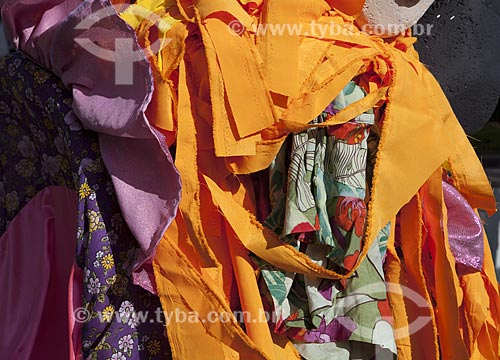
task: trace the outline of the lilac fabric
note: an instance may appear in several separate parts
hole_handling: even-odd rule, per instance
[[[123,216],[140,245],[142,250],[134,269],[137,274],[143,273],[142,265],[151,261],[156,247],[163,233],[175,216],[180,198],[180,178],[168,151],[149,124],[144,112],[151,99],[153,84],[150,66],[138,44],[134,31],[116,14],[109,1],[99,0],[80,1],[72,0],[0,0],[0,5],[7,32],[15,46],[55,73],[73,93],[73,111],[85,127],[98,132],[101,151],[106,167],[111,176]],[[115,53],[115,39],[128,39],[133,45],[130,52],[119,54],[124,56],[141,54],[141,58],[132,63],[133,78],[130,85],[118,84],[115,78],[115,62],[94,55],[78,44],[74,39],[89,39],[100,47],[103,55],[108,49]],[[111,11],[89,27],[80,29],[79,23],[103,9],[111,9]],[[151,290],[153,286],[147,282],[148,276],[137,276],[146,281],[141,285]]]
[[[484,235],[481,220],[462,195],[451,185],[443,181],[443,187],[444,199],[448,213],[448,231],[450,247],[457,263],[457,270],[460,275],[472,272],[481,271],[484,258]]]

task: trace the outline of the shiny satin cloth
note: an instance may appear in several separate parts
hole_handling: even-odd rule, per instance
[[[480,218],[464,197],[460,193],[460,192],[451,185],[443,181],[443,188],[444,200],[448,214],[448,234],[450,247],[457,263],[457,269],[462,274],[477,271],[481,271],[483,265],[484,255],[484,240],[483,226]]]

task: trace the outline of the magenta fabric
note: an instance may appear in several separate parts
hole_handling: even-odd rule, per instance
[[[75,264],[77,196],[76,192],[63,187],[48,187],[37,194],[16,216],[0,239],[0,286],[2,293],[0,300],[1,313],[0,318],[0,358],[12,360],[45,360],[49,354],[52,360],[78,359],[80,346],[79,325],[73,318],[73,310],[81,306],[81,281],[78,277],[79,269]]]
[[[83,296],[82,292],[83,290],[82,286],[83,282],[83,273],[76,263],[76,261],[73,257],[74,261],[70,274],[70,279],[68,283],[68,304],[67,308],[68,314],[68,322],[69,360],[79,360],[83,358],[81,339],[82,325],[81,318],[77,319],[74,315],[78,316],[78,309],[82,308],[83,304],[82,300]]]
[[[113,10],[109,1],[99,0],[86,1],[66,0],[0,0],[3,20],[8,34],[16,46],[60,77],[66,86],[72,90],[74,112],[86,128],[98,132],[101,151],[106,167],[111,176],[124,218],[143,251],[135,265],[135,279],[143,279],[142,286],[150,290],[154,288],[154,284],[148,283],[149,276],[140,276],[144,271],[142,265],[151,261],[156,247],[164,232],[175,216],[180,198],[180,178],[167,148],[161,144],[165,141],[151,127],[144,113],[150,101],[153,90],[153,82],[150,66],[138,44],[134,31]],[[102,48],[115,51],[115,39],[131,39],[134,53],[141,53],[141,58],[132,64],[133,80],[130,85],[118,85],[115,80],[115,63],[95,56],[76,43],[75,38],[89,39]],[[87,29],[75,29],[83,20],[105,8],[112,9],[108,15]]]
[[[484,237],[481,219],[478,215],[456,188],[449,184],[443,181],[443,187],[444,199],[448,213],[448,232],[451,251],[455,258],[457,263],[457,272],[461,275],[472,272],[481,271],[484,258]]]

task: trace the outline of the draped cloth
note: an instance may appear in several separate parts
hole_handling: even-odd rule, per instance
[[[49,352],[52,359],[77,359],[81,356],[80,325],[74,318],[74,310],[81,306],[81,271],[76,265],[74,258],[74,250],[76,246],[76,193],[64,187],[52,186],[41,191],[20,211],[0,238],[0,285],[3,290],[3,295],[0,300],[4,312],[0,328],[0,350],[5,358],[14,359],[43,359]],[[71,222],[66,216],[73,213]]]
[[[59,79],[22,53],[18,51],[0,58],[0,232],[2,236],[0,244],[1,283],[4,295],[1,299],[4,311],[1,348],[8,358],[15,358],[12,352],[35,358],[39,357],[68,358],[68,343],[73,343],[75,351],[97,358],[121,357],[124,353],[133,358],[147,356],[151,359],[163,359],[168,356],[169,346],[163,334],[162,318],[139,321],[137,314],[154,314],[160,307],[159,298],[139,286],[133,285],[132,276],[135,262],[141,252],[139,245],[122,217],[111,178],[103,163],[96,132],[85,130],[72,111],[72,96]],[[27,306],[34,298],[37,305]],[[73,293],[73,302],[65,301]]]
[[[174,358],[205,358],[198,348],[207,349],[207,358],[277,359],[299,357],[287,339],[270,331],[265,320],[258,317],[264,307],[258,293],[254,266],[249,257],[250,253],[284,271],[320,278],[344,280],[352,276],[365,259],[378,233],[390,222],[399,228],[388,241],[385,274],[387,281],[394,284],[388,294],[395,321],[397,350],[400,358],[479,358],[498,353],[498,288],[487,246],[482,271],[458,276],[448,242],[446,207],[442,199],[441,171],[446,162],[454,186],[472,207],[495,212],[495,201],[484,171],[436,80],[420,61],[412,45],[415,40],[408,33],[388,41],[359,32],[351,17],[332,8],[329,3],[319,0],[297,1],[157,1],[150,0],[137,3],[154,11],[174,26],[154,28],[155,20],[140,20],[130,10],[122,15],[136,30],[139,40],[146,48],[157,39],[169,42],[152,60],[155,88],[163,103],[151,101],[150,121],[176,142],[176,164],[182,180],[182,199],[177,217],[160,242],[154,263],[158,291],[165,311],[197,311],[200,322],[166,324]],[[267,168],[276,156],[287,134],[311,128],[343,124],[374,107],[380,110],[383,122],[373,174],[362,249],[348,272],[338,272],[324,268],[281,240],[256,220],[252,184],[247,174]],[[356,76],[367,93],[366,97],[350,105],[322,124],[307,124],[325,109],[331,100]],[[243,310],[254,316],[240,327],[235,316],[228,321],[203,322],[211,312],[224,313],[232,311],[235,286]],[[255,30],[259,24],[301,24],[300,34],[282,36]],[[327,32],[323,38],[311,31],[311,21],[342,30]],[[430,320],[416,332],[413,320],[421,315]],[[425,300],[422,308],[409,301],[414,292]],[[432,251],[434,263],[426,264],[425,251]],[[411,287],[410,292],[404,291],[403,284]],[[232,31],[236,22],[240,31]]]
[[[133,234],[141,246],[142,251],[135,264],[135,278],[137,283],[148,277],[143,275],[153,256],[155,248],[163,232],[175,216],[179,200],[180,182],[169,152],[159,134],[151,128],[144,114],[153,90],[153,82],[149,64],[138,45],[133,32],[119,17],[109,1],[103,0],[88,1],[70,0],[0,0],[0,7],[7,34],[16,48],[24,52],[37,62],[57,75],[72,92],[74,113],[86,129],[95,130],[99,135],[99,146],[107,169],[111,176],[122,212]],[[134,52],[141,55],[132,63],[132,80],[130,84],[121,84],[115,76],[116,58],[130,56]],[[127,54],[116,53],[116,39],[129,40],[132,47]],[[97,42],[100,48],[96,55],[80,45],[82,39],[88,42]],[[81,23],[90,16],[98,13],[101,20]],[[151,290],[153,284],[147,282],[141,285]],[[154,181],[156,175],[165,180],[161,183]],[[110,52],[115,53],[112,57],[104,56]],[[150,161],[142,161],[146,155]]]
[[[200,321],[168,321],[166,328],[174,359],[194,358],[275,359],[300,358],[289,339],[269,330],[258,286],[256,270],[249,253],[284,271],[313,277],[343,281],[355,275],[381,230],[390,222],[394,228],[388,241],[384,272],[387,281],[394,285],[387,291],[394,321],[397,351],[400,358],[494,358],[498,356],[499,296],[489,249],[486,245],[481,271],[458,275],[449,243],[447,216],[442,187],[443,166],[449,173],[450,181],[472,208],[495,212],[494,198],[482,167],[435,79],[420,61],[412,46],[414,40],[408,33],[387,41],[360,32],[350,15],[334,1],[312,0],[233,1],[229,0],[170,1],[147,0],[137,3],[158,15],[145,20],[127,9],[122,16],[128,25],[114,13],[90,30],[74,29],[84,18],[110,4],[106,1],[4,1],[0,3],[5,21],[11,36],[19,47],[56,73],[73,92],[73,109],[85,126],[98,132],[104,162],[112,177],[124,217],[143,250],[133,269],[140,274],[142,265],[152,260],[158,293],[165,313],[194,312]],[[344,124],[372,108],[378,109],[383,124],[373,171],[362,248],[347,272],[325,268],[283,241],[257,220],[253,187],[249,174],[267,168],[275,158],[287,135],[311,128]],[[115,63],[96,58],[73,41],[77,37],[87,37],[107,49],[113,49],[113,40],[120,37],[132,39],[134,52],[144,46],[146,57],[134,63],[134,86],[112,84]],[[320,124],[310,124],[354,77],[368,94]],[[256,25],[301,24],[298,34],[257,31]],[[430,320],[415,332],[414,319],[423,316]],[[175,169],[166,145],[176,145]],[[320,36],[312,27],[320,25],[333,29]],[[424,299],[424,307],[410,301],[414,292]],[[34,24],[21,15],[27,11],[38,14]],[[239,322],[233,312],[240,309],[249,315]],[[152,46],[160,38],[161,50]],[[214,314],[226,314],[211,322]],[[183,186],[179,205],[180,180]]]

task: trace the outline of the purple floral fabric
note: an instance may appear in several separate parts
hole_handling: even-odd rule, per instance
[[[132,282],[132,273],[141,249],[122,216],[113,183],[101,157],[97,133],[84,129],[72,110],[72,95],[57,77],[18,52],[0,59],[0,234],[4,232],[9,222],[38,192],[51,185],[60,185],[76,190],[78,194],[78,222],[76,260],[84,275],[82,298],[86,316],[78,318],[83,322],[81,342],[85,359],[170,359],[170,351],[167,339],[164,335],[164,326],[159,299]]]

